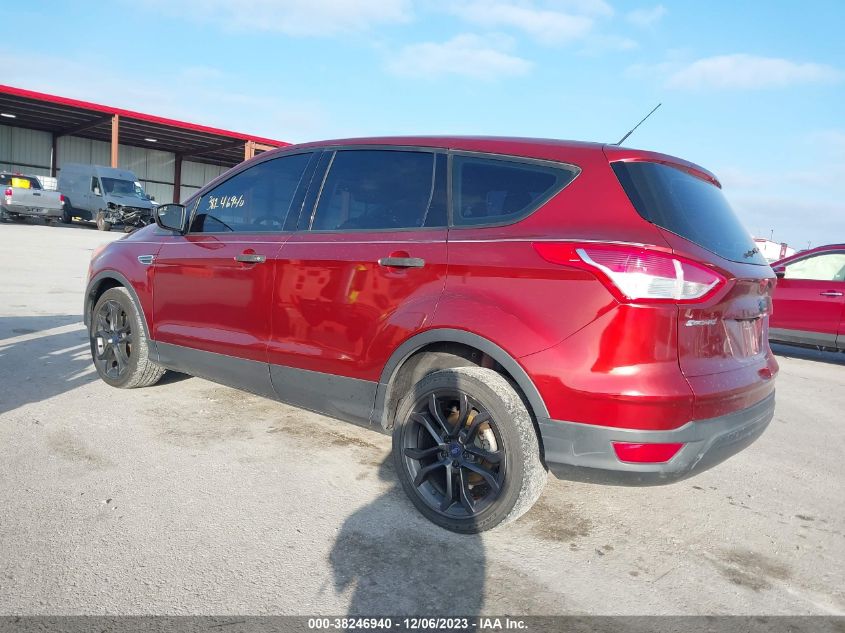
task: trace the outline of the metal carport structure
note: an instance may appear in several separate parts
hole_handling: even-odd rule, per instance
[[[51,176],[55,176],[59,167],[59,139],[67,136],[106,142],[110,147],[110,165],[115,167],[119,166],[121,145],[173,153],[172,185],[174,190],[173,199],[179,201],[182,182],[182,164],[186,160],[229,168],[259,152],[290,144],[281,141],[79,100],[0,84],[0,124],[50,133],[52,141],[49,170]]]

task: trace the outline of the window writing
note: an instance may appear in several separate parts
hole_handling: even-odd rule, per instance
[[[250,233],[279,231],[283,229],[293,198],[309,160],[310,153],[282,157],[262,162],[235,175],[203,195],[199,202],[191,224],[190,233],[224,232],[235,232]]]

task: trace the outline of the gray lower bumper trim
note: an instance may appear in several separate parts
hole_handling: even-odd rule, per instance
[[[773,394],[749,408],[721,417],[690,422],[677,429],[662,431],[643,431],[552,420],[541,420],[539,424],[544,446],[545,460],[550,470],[561,478],[609,483],[643,485],[666,483],[686,477],[715,465],[751,444],[762,434],[774,415],[775,398]],[[611,442],[652,443],[684,443],[681,449],[669,462],[653,464],[625,463],[617,459]]]

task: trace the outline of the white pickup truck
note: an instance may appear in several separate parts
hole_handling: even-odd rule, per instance
[[[51,223],[61,219],[64,208],[64,197],[60,192],[44,190],[37,177],[4,172],[0,172],[0,217],[0,221],[19,219],[23,217],[41,217]]]

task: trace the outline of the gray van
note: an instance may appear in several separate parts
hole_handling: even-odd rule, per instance
[[[154,199],[146,194],[134,173],[128,170],[95,165],[69,163],[63,165],[59,173],[58,188],[65,197],[63,221],[69,224],[74,217],[96,222],[98,229],[108,231],[113,224],[123,224],[126,229],[145,226],[153,222],[152,212],[156,205]]]

